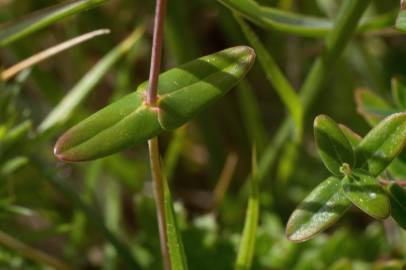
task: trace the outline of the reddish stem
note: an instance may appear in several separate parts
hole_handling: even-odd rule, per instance
[[[164,21],[166,10],[166,0],[157,0],[155,14],[154,25],[153,42],[152,46],[151,63],[150,69],[148,90],[146,103],[152,106],[156,104],[157,97],[157,93],[158,81],[160,71],[162,48],[163,41]]]
[[[388,185],[392,183],[395,183],[399,185],[400,186],[401,186],[405,187],[406,185],[406,180],[391,180],[385,179],[381,179],[379,180],[380,184],[384,185]]]

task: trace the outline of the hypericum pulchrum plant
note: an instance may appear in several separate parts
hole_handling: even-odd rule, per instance
[[[360,137],[344,126],[339,125],[326,115],[319,115],[314,122],[314,131],[317,148],[320,156],[325,166],[332,175],[316,187],[303,201],[292,214],[287,224],[286,233],[290,240],[299,242],[310,239],[333,224],[353,205],[372,217],[379,220],[385,219],[390,215],[391,203],[393,208],[392,215],[398,221],[400,225],[404,225],[404,218],[406,211],[406,199],[405,191],[394,183],[390,185],[390,197],[377,178],[401,152],[406,142],[406,113],[396,113],[384,119],[363,138]]]

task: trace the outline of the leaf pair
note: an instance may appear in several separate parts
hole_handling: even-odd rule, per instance
[[[243,78],[251,67],[255,58],[255,53],[251,48],[244,46],[239,46],[224,50],[214,54],[205,56],[165,72],[159,76],[158,91],[158,103],[153,107],[145,104],[144,100],[148,82],[141,84],[136,92],[130,94],[118,101],[104,108],[75,126],[61,136],[55,146],[54,153],[60,159],[66,161],[82,161],[95,159],[109,155],[146,141],[159,134],[164,130],[172,130],[180,126],[189,120],[202,109],[220,98]]]
[[[374,128],[362,139],[347,128],[338,125],[330,118],[323,115],[316,118],[314,123],[316,144],[321,158],[327,169],[334,175],[324,181],[310,193],[292,214],[287,225],[287,237],[293,241],[303,241],[311,238],[334,223],[342,216],[352,203],[369,215],[377,219],[385,219],[390,213],[390,203],[388,195],[375,178],[383,171],[400,152],[406,142],[406,113],[399,113],[387,117]],[[402,209],[401,205],[398,209]]]

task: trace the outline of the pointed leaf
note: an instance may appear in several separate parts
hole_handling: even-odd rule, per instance
[[[375,178],[360,170],[356,170],[350,175],[345,177],[342,182],[344,192],[348,199],[355,205],[363,211],[369,215],[377,219],[383,219],[387,217],[390,213],[390,204],[389,199],[384,189],[380,186]]]
[[[54,149],[54,154],[61,160],[73,162],[90,160],[109,155],[127,148],[139,143],[147,141],[148,139],[157,135],[162,131],[157,119],[157,111],[144,105],[143,102],[144,93],[137,91],[104,108],[81,122],[70,129],[59,138]]]
[[[38,128],[39,133],[43,133],[57,126],[61,126],[69,120],[75,110],[85,99],[89,95],[100,80],[112,67],[119,60],[139,41],[144,31],[144,27],[142,26],[138,28],[129,36],[114,48],[101,59],[73,88],[60,102],[44,120]]]
[[[348,127],[342,124],[339,124],[339,127],[345,136],[352,146],[354,148],[357,146],[362,139],[362,137]]]
[[[43,9],[35,12],[24,18],[18,19],[14,22],[11,22],[0,26],[0,47],[10,44],[35,32],[66,17],[84,11],[102,4],[108,0],[75,0]]]
[[[351,205],[350,201],[344,195],[341,188],[341,180],[335,177],[329,177],[315,188],[294,211],[290,217],[287,226],[286,233],[289,240],[299,242],[312,238],[335,223],[345,212]]]
[[[161,74],[159,78],[158,91],[159,97],[157,107],[153,108],[144,104],[144,100],[147,82],[140,85],[136,93],[131,94],[101,110],[67,131],[57,142],[54,150],[55,154],[59,159],[67,161],[84,161],[99,158],[125,149],[146,141],[150,138],[156,136],[165,129],[173,129],[185,123],[206,106],[214,102],[222,96],[244,77],[253,64],[255,53],[250,47],[240,46],[227,49],[214,54],[202,57]]]
[[[159,81],[158,90],[159,98],[157,106],[159,107],[159,121],[163,129],[172,130],[184,124],[205,107],[213,103],[223,96],[243,78],[253,65],[255,57],[255,53],[253,49],[245,46],[239,46],[224,50],[214,54],[202,57],[198,59],[168,71],[161,75]],[[146,84],[142,84],[141,89],[145,89]]]
[[[165,212],[166,230],[168,239],[168,243],[169,253],[170,257],[171,269],[182,270],[186,270],[188,269],[186,257],[182,240],[181,234],[178,228],[171,195],[169,188],[165,180],[164,187],[164,194]]]
[[[399,109],[406,110],[406,82],[398,78],[394,78],[393,80],[392,78],[392,95],[394,99],[395,103],[399,108]]]
[[[392,216],[398,224],[400,226],[405,230],[406,230],[406,192],[404,188],[395,183],[391,183],[388,187],[388,191],[390,199],[391,205],[391,214]]]
[[[358,89],[355,93],[355,100],[357,105],[357,109],[358,113],[362,115],[368,123],[372,126],[374,126],[378,123],[385,117],[397,111],[383,99],[377,95],[370,91],[365,89]]]
[[[341,166],[345,163],[353,167],[354,163],[354,153],[351,145],[344,134],[336,123],[332,119],[325,115],[320,115],[315,118],[314,123],[314,131],[315,139],[318,151],[321,158],[328,170],[336,176],[340,177],[344,175],[340,171]]]
[[[380,174],[402,150],[406,142],[406,113],[397,113],[386,118],[371,130],[363,139],[355,149],[356,157],[356,168],[363,168],[369,172],[372,176],[376,176]]]

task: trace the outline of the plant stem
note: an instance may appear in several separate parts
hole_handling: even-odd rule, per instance
[[[157,0],[155,13],[154,28],[152,49],[150,69],[148,90],[146,103],[153,106],[156,102],[157,98],[157,92],[158,80],[160,69],[162,49],[163,40],[164,22],[165,15],[166,9],[166,0]]]
[[[150,160],[150,163],[154,188],[154,197],[156,206],[158,223],[161,249],[163,260],[164,270],[170,270],[171,268],[168,241],[168,237],[166,229],[164,192],[164,184],[161,170],[159,150],[158,142],[158,138],[156,137],[148,140]],[[152,106],[156,106],[157,96],[158,78],[159,78],[163,40],[164,20],[166,9],[166,0],[157,0],[156,5],[154,25],[153,41],[151,59],[148,90],[146,100],[146,104]]]

